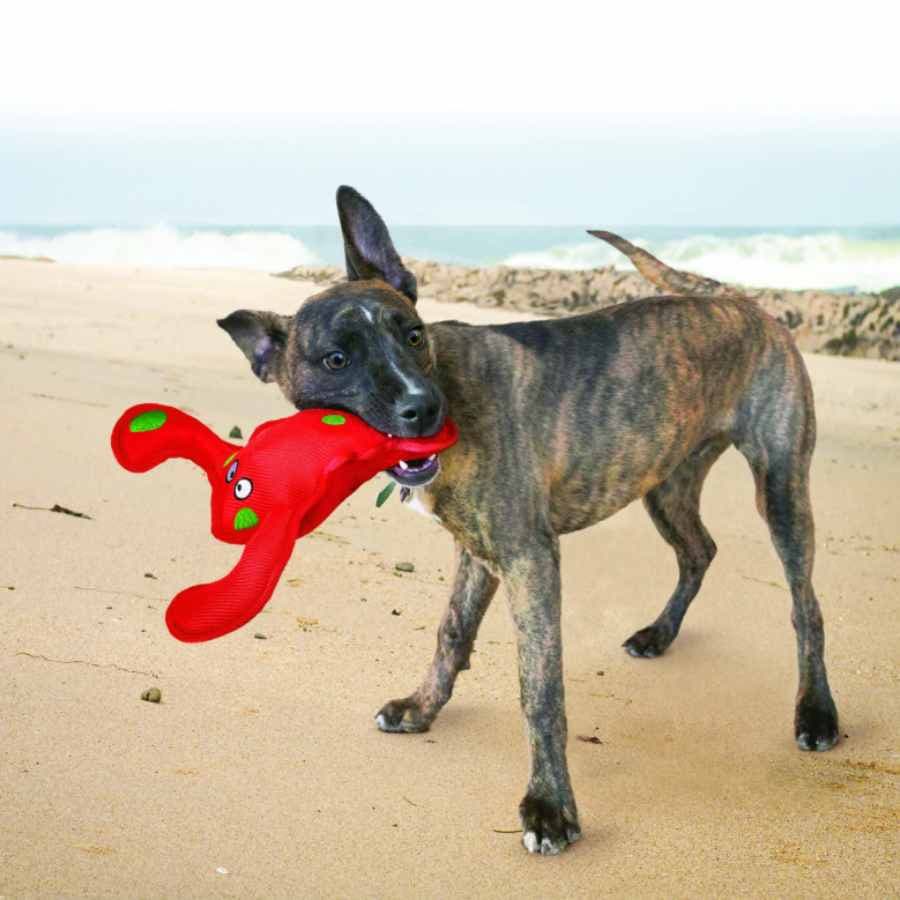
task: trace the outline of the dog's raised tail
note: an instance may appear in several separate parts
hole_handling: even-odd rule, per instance
[[[647,251],[614,233],[601,230],[588,230],[589,234],[606,242],[627,256],[641,275],[656,287],[663,291],[682,295],[686,294],[710,296],[741,296],[741,292],[735,288],[712,279],[669,267]]]

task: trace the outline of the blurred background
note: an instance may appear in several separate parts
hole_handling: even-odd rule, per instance
[[[717,278],[762,286],[874,292],[900,283],[900,95],[896,65],[897,12],[886,3],[759,3],[744,8],[720,3],[593,5],[559,2],[540,8],[483,4],[284,5],[31,3],[6,11],[0,53],[0,255],[48,256],[59,261],[278,270],[301,264],[338,264],[342,258],[333,201],[336,185],[350,183],[368,196],[387,219],[401,254],[452,263],[577,268],[624,262],[614,252],[583,234],[586,227],[616,229],[676,265]]]

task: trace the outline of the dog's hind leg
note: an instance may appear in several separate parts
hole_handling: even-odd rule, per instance
[[[661,613],[652,624],[636,632],[624,642],[623,647],[633,657],[653,658],[662,654],[676,637],[688,607],[699,590],[705,573],[716,553],[716,545],[700,519],[699,506],[702,485],[710,468],[731,442],[729,437],[717,436],[701,445],[675,469],[669,477],[644,497],[644,503],[658,531],[675,551],[679,570],[679,578],[676,588]]]
[[[482,562],[457,545],[458,563],[452,595],[438,631],[436,651],[430,667],[422,683],[414,693],[406,698],[390,701],[376,714],[376,723],[381,730],[391,732],[425,732],[451,695],[458,672],[469,668],[469,659],[480,623],[498,585],[498,579],[491,574]]]
[[[824,634],[822,617],[811,579],[814,556],[814,525],[809,494],[809,467],[815,439],[815,425],[810,386],[800,355],[795,352],[786,357],[784,371],[788,376],[769,393],[773,399],[750,412],[751,424],[735,444],[748,460],[755,478],[758,510],[768,524],[772,540],[783,566],[792,597],[792,623],[796,631],[799,677],[795,714],[795,738],[800,749],[824,751],[831,748],[838,741],[838,717],[828,683],[824,657]]]

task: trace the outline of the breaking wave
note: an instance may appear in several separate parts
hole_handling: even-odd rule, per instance
[[[629,238],[671,266],[720,280],[751,286],[796,289],[879,291],[900,283],[900,234],[884,239],[860,239],[833,232],[799,235],[764,233],[736,237],[707,234],[664,240],[643,239],[639,236]],[[563,269],[584,269],[610,265],[630,269],[630,264],[620,253],[598,240],[549,247],[535,252],[513,253],[502,260],[505,266]]]
[[[691,229],[660,227],[619,228],[619,232],[674,267],[728,282],[768,288],[877,291],[900,284],[900,227],[844,229]],[[300,265],[342,264],[344,255],[338,227],[298,226],[269,227],[223,226],[176,227],[163,224],[146,228],[68,226],[0,226],[0,255],[43,256],[62,262],[198,268],[226,267],[274,272]],[[572,227],[438,226],[422,227],[406,226],[395,229],[396,246],[417,258],[466,265],[490,265],[577,270],[612,265],[625,269],[631,268],[624,256],[600,240],[581,237],[583,230]]]
[[[60,262],[170,267],[255,269],[269,272],[306,264],[315,264],[321,261],[301,240],[283,232],[268,230],[230,230],[174,228],[165,224],[142,229],[92,228],[55,229],[56,233],[35,233],[33,229],[0,229],[0,255],[35,257],[44,256]]]

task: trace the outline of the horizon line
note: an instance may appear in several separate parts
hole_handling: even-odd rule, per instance
[[[530,229],[553,228],[578,230],[628,228],[678,228],[703,229],[707,228],[804,229],[900,228],[900,220],[892,221],[873,221],[844,224],[832,223],[823,224],[805,223],[768,223],[754,222],[738,224],[732,223],[667,223],[655,222],[601,224],[548,222],[544,223],[409,223],[397,222],[388,224],[388,229],[403,228],[469,228],[474,229],[513,228]],[[190,228],[325,228],[340,229],[338,222],[324,223],[174,220],[163,218],[150,221],[123,221],[101,220],[96,221],[46,220],[0,222],[0,229],[47,227],[60,228],[116,228],[145,229],[159,227]]]

